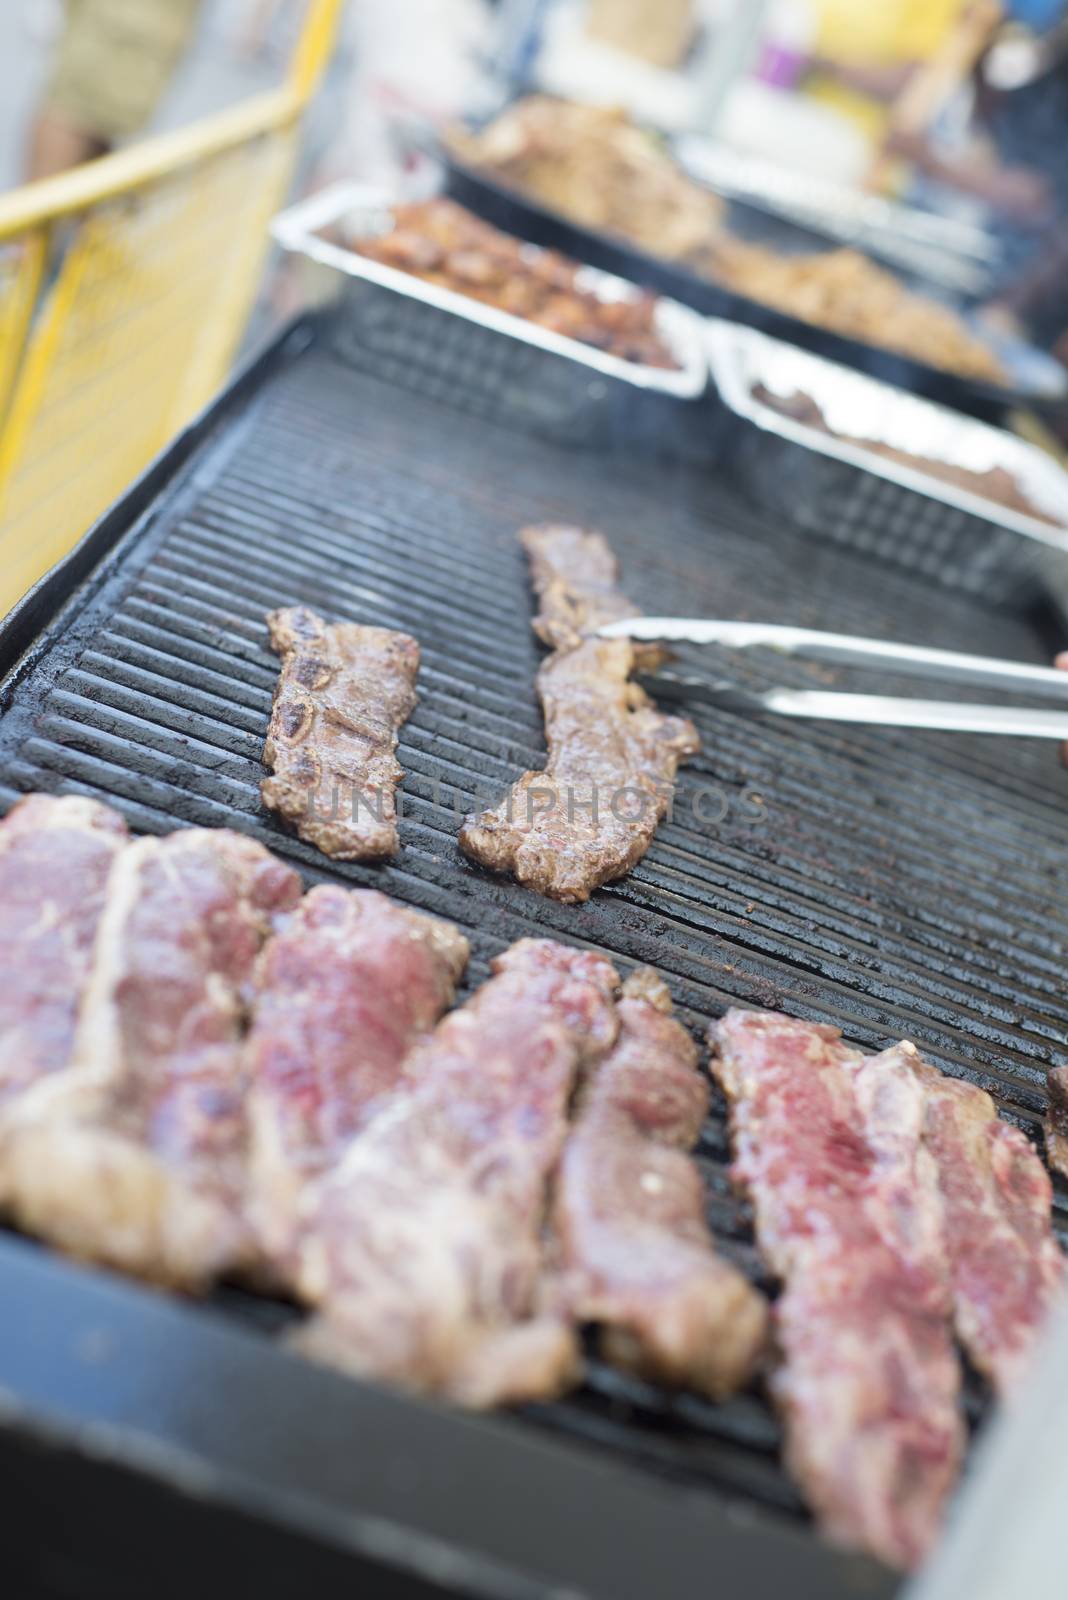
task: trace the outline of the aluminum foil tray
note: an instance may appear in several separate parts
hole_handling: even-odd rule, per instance
[[[285,248],[328,270],[335,289],[341,275],[344,313],[336,324],[335,344],[354,364],[409,383],[418,372],[421,389],[435,398],[456,401],[488,415],[507,415],[544,431],[584,443],[634,392],[681,401],[694,400],[707,390],[708,372],[702,319],[692,311],[661,297],[655,312],[656,328],[679,366],[673,371],[631,362],[362,256],[342,241],[389,231],[398,197],[372,187],[342,182],[283,212],[272,224],[273,237]],[[633,284],[594,268],[582,267],[577,284],[608,301],[639,294]]]
[[[705,327],[710,366],[721,401],[743,425],[731,435],[728,455],[747,489],[764,504],[784,512],[812,535],[839,542],[996,603],[1023,601],[1039,590],[1052,591],[1062,610],[1068,607],[1068,477],[1055,461],[1016,436],[772,338],[754,329],[710,318]],[[921,467],[890,460],[864,445],[872,439],[917,456],[980,472],[999,467],[1010,473],[1037,509],[1059,519],[1060,527],[932,475]],[[753,392],[759,386],[785,399],[801,393],[817,403],[830,432],[782,413]]]

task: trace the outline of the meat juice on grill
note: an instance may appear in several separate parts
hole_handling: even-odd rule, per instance
[[[782,1361],[771,1386],[785,1421],[787,1461],[826,1533],[839,1542],[864,1548],[894,1566],[915,1567],[937,1536],[964,1449],[964,1429],[958,1403],[960,1372],[951,1336],[952,1298],[942,1235],[936,1166],[923,1141],[924,1095],[899,1051],[868,1058],[843,1046],[836,1030],[765,1013],[731,1011],[711,1032],[717,1054],[713,1069],[730,1102],[735,1178],[753,1204],[759,1245],[784,1287],[774,1317]]]
[[[723,1397],[748,1381],[764,1348],[767,1326],[766,1303],[743,1275],[719,1256],[705,1218],[704,1183],[688,1151],[694,1146],[708,1109],[708,1084],[697,1071],[698,1049],[688,1033],[671,1015],[671,1000],[664,982],[647,967],[627,978],[618,1007],[621,1035],[612,1050],[595,1066],[580,1091],[574,1126],[565,1147],[556,1184],[552,1217],[557,1246],[562,1302],[577,1321],[596,1323],[603,1331],[604,1352],[608,1358],[649,1378]]]
[[[616,588],[616,561],[602,534],[573,528],[550,526],[523,530],[520,537],[529,558],[541,606],[534,630],[554,648],[536,677],[549,750],[545,771],[524,773],[503,803],[467,820],[460,833],[461,848],[477,862],[495,871],[511,871],[523,885],[568,903],[585,901],[594,888],[625,874],[642,858],[671,802],[677,765],[700,748],[696,730],[687,719],[662,714],[631,676],[637,665],[652,664],[660,653],[624,640],[592,637],[602,625],[636,613]]]
[[[283,661],[262,759],[274,774],[261,782],[262,801],[295,828],[300,837],[332,857],[343,860],[373,860],[397,853],[396,788],[404,774],[396,759],[397,733],[415,706],[420,647],[410,635],[382,628],[347,623],[329,624],[304,606],[269,613],[270,644]]]
[[[88,976],[92,950],[112,867],[128,839],[125,823],[115,811],[91,799],[33,794],[20,801],[0,824],[0,1066],[0,1127],[21,1093],[42,1078],[68,1067],[73,1046],[79,996]]]
[[[619,979],[608,960],[546,940],[524,939],[493,961],[493,976],[466,1005],[448,1015],[407,1064],[410,1082],[349,1147],[340,1164],[322,1185],[308,1192],[300,1236],[299,1291],[320,1312],[297,1339],[306,1352],[354,1371],[477,1406],[553,1395],[575,1380],[578,1344],[568,1318],[543,1302],[543,1235],[548,1183],[567,1133],[568,1105],[575,1081],[613,1044],[619,1026],[612,1001]]]
[[[246,1047],[251,1137],[249,1211],[266,1257],[285,1278],[303,1189],[337,1163],[347,1143],[400,1085],[404,1060],[412,1046],[430,1031],[450,1002],[468,956],[468,943],[452,925],[408,909],[374,890],[347,890],[326,884],[312,889],[266,945],[257,962],[253,981],[250,1031]]]
[[[200,1288],[221,1271],[246,1263],[253,1249],[244,1213],[247,1147],[241,1032],[244,1016],[242,993],[275,913],[293,907],[302,891],[299,876],[256,843],[228,830],[192,830],[128,845],[112,872],[81,1007],[71,1065],[22,1096],[0,1142],[0,1190],[21,1226],[71,1253],[176,1286]]]

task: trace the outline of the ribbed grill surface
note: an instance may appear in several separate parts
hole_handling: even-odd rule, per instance
[[[539,656],[516,529],[529,520],[564,519],[602,527],[622,559],[625,589],[648,612],[756,617],[1040,660],[1045,652],[1034,618],[1002,617],[771,525],[697,470],[628,457],[599,458],[549,447],[377,383],[312,350],[283,370],[213,439],[95,596],[75,605],[63,635],[20,685],[0,726],[0,805],[31,788],[87,792],[116,804],[136,828],[160,833],[180,822],[241,827],[299,864],[309,879],[371,884],[457,921],[473,939],[472,986],[496,951],[521,934],[554,934],[663,971],[685,1020],[697,1029],[736,1001],[834,1022],[864,1047],[910,1036],[942,1067],[987,1086],[1010,1118],[1036,1136],[1047,1066],[1068,1059],[1063,947],[1068,928],[1068,789],[1051,746],[754,720],[695,707],[705,751],[681,776],[674,815],[632,876],[577,909],[557,905],[471,868],[457,852],[451,794],[500,788],[544,753],[533,682]],[[337,618],[399,627],[417,634],[423,649],[419,706],[400,739],[407,793],[401,855],[384,869],[334,866],[287,834],[259,808],[260,755],[276,671],[263,626],[265,610],[299,600]],[[777,1462],[778,1426],[755,1394],[718,1408],[689,1396],[673,1401],[594,1362],[583,1392],[530,1418],[694,1481],[796,1516],[799,1501]],[[713,1224],[728,1253],[760,1278],[747,1217],[728,1191],[723,1107],[717,1105],[701,1143]],[[270,1329],[285,1311],[228,1290],[217,1303]],[[731,668],[753,682],[814,680],[798,665],[762,662]],[[713,818],[721,795],[726,819],[701,822],[692,809],[699,789]]]

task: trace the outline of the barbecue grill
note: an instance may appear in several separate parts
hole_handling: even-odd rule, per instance
[[[942,1068],[989,1088],[1007,1119],[1037,1137],[1047,1066],[1068,1060],[1063,941],[1068,937],[1068,782],[1048,744],[755,720],[695,704],[704,753],[681,772],[673,814],[634,873],[578,908],[559,905],[471,867],[455,845],[461,815],[542,758],[529,588],[515,530],[531,520],[571,520],[603,528],[621,559],[624,589],[647,612],[760,618],[1042,662],[1057,644],[1054,610],[998,611],[805,538],[750,506],[698,463],[642,451],[643,410],[622,450],[568,449],[359,372],[336,357],[328,318],[288,330],[155,465],[0,629],[0,807],[30,789],[91,794],[118,807],[136,830],[161,833],[183,824],[235,826],[270,845],[313,881],[371,885],[458,923],[474,945],[467,994],[507,942],[531,933],[605,950],[624,970],[648,960],[670,981],[680,1016],[696,1030],[733,1001],[835,1023],[866,1049],[909,1036]],[[778,1459],[779,1427],[756,1392],[722,1405],[664,1393],[591,1358],[586,1385],[570,1398],[503,1417],[469,1418],[312,1367],[279,1345],[294,1309],[229,1287],[196,1306],[74,1266],[26,1241],[0,1234],[0,1458],[6,1491],[5,1546],[24,1595],[114,1596],[182,1593],[232,1564],[266,1595],[353,1593],[362,1579],[376,1596],[585,1597],[618,1600],[719,1593],[839,1600],[896,1594],[893,1575],[818,1540]],[[298,600],[337,618],[409,629],[423,646],[419,707],[400,735],[406,782],[401,854],[381,868],[326,861],[259,807],[260,754],[278,665],[267,647],[264,612]],[[727,1255],[760,1280],[748,1217],[729,1191],[723,1105],[716,1103],[699,1147],[714,1228]],[[731,666],[739,682],[812,684],[811,667],[747,657]],[[1066,1188],[1058,1186],[1054,1221],[1064,1233]],[[967,1397],[976,1423],[984,1410],[978,1385]]]

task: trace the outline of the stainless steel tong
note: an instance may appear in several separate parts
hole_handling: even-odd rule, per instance
[[[635,617],[606,625],[598,631],[601,637],[623,637],[646,642],[716,644],[739,650],[762,647],[809,660],[878,669],[938,681],[1007,690],[1062,703],[1067,709],[1059,711],[858,693],[774,687],[765,691],[751,690],[723,678],[708,679],[671,672],[658,672],[657,685],[672,693],[692,697],[729,710],[871,724],[1068,740],[1068,672],[1003,660],[773,624],[659,617]]]

